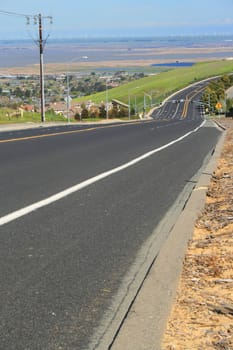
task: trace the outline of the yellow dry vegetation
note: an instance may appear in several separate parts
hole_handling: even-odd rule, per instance
[[[227,128],[225,141],[218,164],[207,193],[205,209],[196,222],[193,237],[189,243],[183,266],[183,270],[177,292],[177,296],[173,306],[161,346],[161,350],[233,350],[233,344],[233,119],[221,119],[221,123]]]

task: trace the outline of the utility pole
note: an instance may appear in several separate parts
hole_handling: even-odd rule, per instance
[[[38,15],[39,25],[39,42],[40,60],[40,87],[41,105],[41,122],[45,122],[45,106],[44,89],[44,73],[43,54],[44,49],[43,44],[43,33],[42,22],[42,18],[41,14]]]
[[[41,121],[44,122],[45,120],[45,107],[44,88],[44,71],[43,56],[44,46],[49,36],[49,34],[45,40],[43,40],[43,33],[42,20],[44,19],[48,19],[50,20],[50,24],[52,24],[52,17],[50,16],[42,16],[41,14],[37,15],[31,15],[6,11],[4,11],[0,10],[0,14],[8,15],[9,16],[13,16],[24,17],[27,21],[27,25],[31,24],[30,23],[30,19],[34,19],[34,23],[35,25],[39,24],[39,39],[33,41],[39,46],[40,56],[40,87],[41,107]]]
[[[69,77],[68,70],[67,72],[67,98],[66,96],[67,100],[66,102],[67,112],[67,122],[70,123],[70,112],[69,114],[70,106],[70,90]]]
[[[146,113],[146,95],[144,92],[144,98],[143,107],[144,113],[143,117],[145,117]]]
[[[128,99],[128,118],[130,121],[131,117],[131,101],[130,94],[129,92]]]
[[[108,103],[109,102],[108,99],[108,77],[106,80],[106,117],[107,121],[109,118]]]
[[[43,36],[43,28],[42,19],[48,19],[50,20],[50,24],[52,24],[52,17],[50,16],[42,16],[40,13],[38,16],[34,16],[34,20],[35,24],[37,24],[37,20],[38,18],[39,39],[37,42],[39,47],[40,59],[40,89],[41,109],[41,121],[42,123],[45,122],[45,103],[44,84],[44,64],[43,59],[44,47],[49,35],[47,37],[44,41]]]

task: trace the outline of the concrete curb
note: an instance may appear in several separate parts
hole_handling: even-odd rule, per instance
[[[164,332],[168,316],[176,294],[177,285],[182,271],[182,267],[188,241],[192,237],[194,225],[197,218],[203,209],[205,204],[206,193],[220,154],[225,138],[225,133],[224,131],[217,145],[215,151],[208,164],[202,173],[188,201],[154,263],[123,324],[111,347],[111,350],[160,350],[162,337]]]
[[[0,127],[0,132],[18,131],[32,129],[37,129],[47,127],[66,126],[70,125],[71,124],[59,122],[55,123],[51,122],[39,123],[27,122],[29,123],[23,123],[5,124],[1,124]]]

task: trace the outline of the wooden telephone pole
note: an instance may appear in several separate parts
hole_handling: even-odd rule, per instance
[[[43,55],[44,48],[43,41],[43,33],[42,22],[42,18],[41,14],[38,15],[39,25],[39,41],[40,59],[40,88],[41,106],[41,122],[45,122],[45,106],[44,89],[44,74]]]

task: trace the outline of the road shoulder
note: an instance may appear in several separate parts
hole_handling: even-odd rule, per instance
[[[156,350],[160,349],[161,341],[165,328],[168,316],[175,297],[178,283],[182,269],[184,257],[188,242],[192,237],[194,225],[197,218],[203,209],[207,190],[224,142],[225,134],[224,132],[217,145],[213,156],[202,173],[197,184],[171,232],[150,270],[135,301],[132,306],[111,348],[113,350]]]
[[[232,148],[233,140],[233,121],[229,119],[222,121],[227,128],[225,142],[208,190],[205,207],[195,224],[193,236],[189,243],[184,262],[183,269],[177,292],[176,299],[172,309],[163,339],[161,348],[165,350],[194,349],[229,349],[233,349],[233,327],[232,323],[233,311],[233,296],[232,292],[233,284],[233,218],[232,214],[233,182],[233,152]]]

